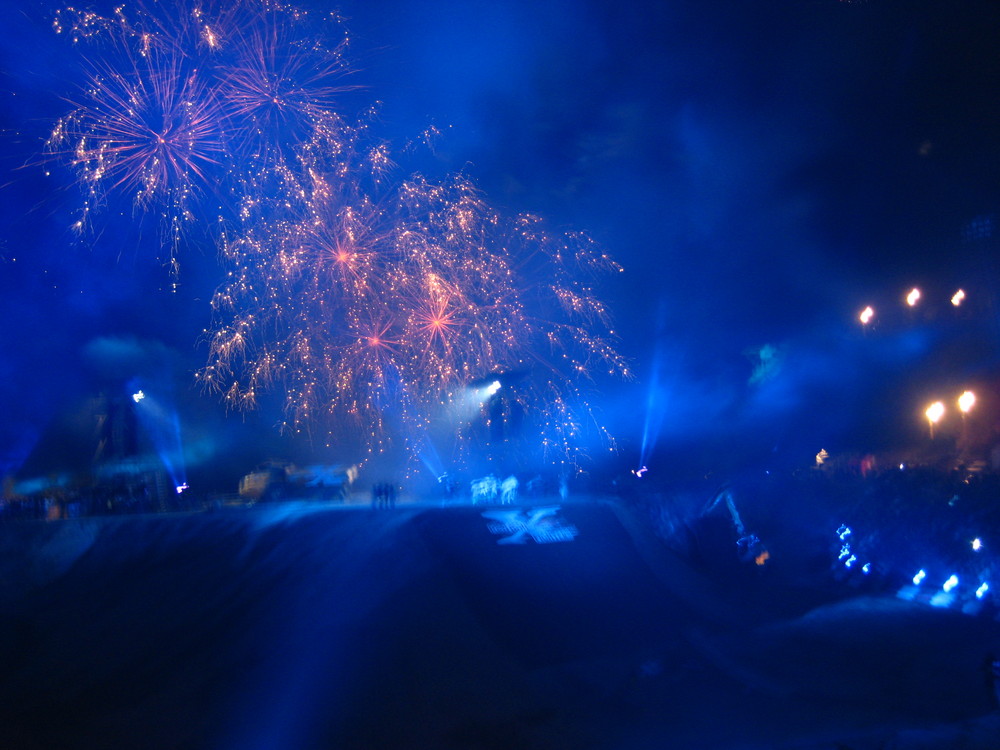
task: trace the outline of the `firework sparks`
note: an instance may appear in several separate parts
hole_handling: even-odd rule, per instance
[[[223,391],[233,407],[252,407],[266,382],[282,393],[288,428],[301,429],[326,418],[340,434],[348,423],[370,452],[383,450],[392,440],[387,426],[401,427],[404,443],[411,447],[413,438],[451,412],[461,389],[491,373],[523,373],[491,404],[481,403],[477,417],[451,424],[461,444],[475,442],[486,448],[495,434],[510,444],[514,423],[533,420],[528,442],[559,460],[576,459],[585,405],[582,385],[598,370],[628,376],[626,364],[614,349],[605,309],[578,275],[583,268],[592,274],[615,266],[579,236],[549,237],[537,219],[523,218],[511,227],[487,206],[467,178],[458,177],[441,184],[414,177],[377,201],[358,189],[358,183],[316,178],[302,208],[262,229],[258,223],[231,247],[232,275],[215,297],[221,325],[210,337],[210,364],[200,377]],[[534,253],[528,264],[519,254],[529,245]]]
[[[299,146],[327,147],[343,132],[336,109],[336,95],[352,87],[337,84],[349,70],[345,61],[346,35],[334,14],[311,20],[305,12],[267,0],[245,0],[233,3],[140,3],[129,11],[119,6],[109,17],[71,7],[57,13],[52,27],[82,50],[87,79],[70,113],[58,121],[48,140],[49,152],[72,168],[86,197],[83,215],[121,195],[143,209],[161,211],[174,236],[194,218],[199,200],[211,194],[211,213],[221,204],[251,205],[266,180],[287,169]],[[387,168],[385,152],[374,151],[371,158]]]
[[[296,33],[292,19],[272,10],[264,17],[268,22],[256,24],[237,36],[235,60],[221,66],[220,94],[226,103],[235,137],[249,148],[260,150],[275,143],[297,143],[308,139],[315,129],[323,127],[328,120],[338,118],[338,96],[353,87],[343,84],[342,79],[350,71],[345,61],[346,38],[331,48],[322,42],[322,38],[303,38]]]
[[[49,143],[51,149],[65,148],[83,183],[95,198],[101,191],[120,188],[141,205],[155,200],[175,201],[182,206],[198,185],[204,183],[208,170],[219,163],[223,148],[217,124],[218,106],[207,92],[196,70],[184,71],[177,60],[135,70],[127,76],[113,69],[94,71],[86,96],[87,100],[58,124]]]
[[[55,29],[89,50],[87,83],[72,111],[58,122],[49,140],[51,150],[73,168],[87,196],[86,212],[117,195],[144,209],[160,208],[175,230],[193,217],[196,204],[209,194],[226,278],[212,299],[215,327],[205,332],[209,360],[198,379],[235,409],[255,409],[271,393],[283,403],[285,427],[295,430],[325,429],[375,452],[399,441],[414,454],[431,430],[446,425],[459,455],[474,443],[487,453],[517,443],[527,452],[573,463],[581,455],[580,438],[591,413],[586,401],[588,382],[599,375],[629,376],[626,364],[615,349],[609,314],[593,289],[599,276],[621,269],[582,234],[552,235],[535,216],[504,220],[462,174],[435,182],[416,175],[394,181],[394,149],[373,133],[374,116],[351,118],[338,109],[348,67],[343,56],[348,40],[335,16],[316,17],[270,0],[242,0],[223,9],[220,3],[154,3],[104,17],[71,9],[57,16]]]

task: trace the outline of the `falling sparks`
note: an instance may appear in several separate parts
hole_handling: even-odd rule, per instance
[[[592,425],[607,438],[587,401],[596,378],[629,376],[627,364],[616,350],[610,313],[595,291],[603,276],[622,269],[583,233],[552,233],[537,216],[500,216],[464,174],[436,180],[398,174],[397,159],[414,145],[397,150],[373,132],[375,107],[359,119],[342,112],[341,97],[348,90],[347,36],[335,15],[315,15],[269,0],[240,0],[234,4],[176,2],[120,7],[109,16],[69,8],[57,15],[53,28],[81,47],[87,74],[71,111],[55,124],[48,142],[52,157],[72,169],[86,199],[77,223],[80,231],[111,201],[123,200],[165,221],[172,262],[187,226],[210,226],[205,235],[217,244],[225,275],[212,300],[213,326],[205,332],[209,359],[197,379],[236,410],[259,409],[264,398],[279,398],[287,430],[322,430],[375,453],[399,442],[414,455],[430,434],[452,440],[457,461],[474,446],[486,453],[518,449],[568,467],[583,457],[583,436]],[[420,140],[428,142],[440,134],[431,127]]]
[[[282,393],[289,428],[298,430],[321,418],[364,441],[369,451],[383,450],[391,439],[389,425],[401,425],[404,443],[453,411],[457,397],[470,383],[491,373],[515,373],[502,399],[480,403],[479,420],[459,420],[452,426],[460,443],[485,442],[473,421],[509,444],[517,423],[532,422],[536,447],[562,459],[577,459],[584,385],[594,370],[628,375],[624,360],[616,353],[605,307],[594,298],[589,285],[610,263],[579,236],[548,236],[536,218],[505,221],[490,208],[467,179],[458,176],[443,184],[412,177],[376,200],[355,180],[337,182],[317,175],[301,203],[267,222],[253,222],[225,253],[235,266],[213,302],[220,325],[210,336],[210,363],[200,377],[236,407],[253,408],[259,391],[273,386]],[[347,147],[355,134],[345,133],[339,159],[312,165],[315,174],[364,174],[362,149]],[[523,252],[535,252],[527,263]]]

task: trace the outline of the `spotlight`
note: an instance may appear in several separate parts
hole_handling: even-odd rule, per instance
[[[140,390],[133,394],[132,393],[132,398],[135,403],[138,403],[144,399],[145,395],[143,391]]]

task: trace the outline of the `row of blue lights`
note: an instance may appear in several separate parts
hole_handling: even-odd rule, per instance
[[[848,538],[852,533],[852,528],[842,524],[836,531],[838,538],[842,543],[838,559],[843,562],[845,568],[851,569],[859,559],[852,551]],[[941,589],[946,594],[950,593],[959,585],[960,580],[957,574],[951,574],[943,583]],[[975,592],[976,599],[981,600],[990,589],[989,583],[982,580]],[[912,578],[913,586],[920,586],[928,576],[926,570],[920,569]],[[984,545],[981,539],[977,537],[970,543],[971,549],[977,552],[982,550]],[[861,567],[862,572],[867,575],[871,569],[871,562],[866,562]]]

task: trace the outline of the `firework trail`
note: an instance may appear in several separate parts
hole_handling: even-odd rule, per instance
[[[586,396],[597,375],[628,376],[627,365],[616,351],[608,313],[593,289],[600,276],[621,269],[581,234],[551,234],[537,217],[503,218],[462,174],[435,181],[416,175],[399,180],[389,144],[375,136],[371,114],[351,117],[338,109],[348,67],[344,57],[347,39],[335,16],[315,17],[271,1],[244,0],[235,4],[153,4],[104,16],[68,9],[58,16],[55,27],[87,51],[86,84],[49,139],[50,151],[71,165],[85,194],[84,216],[109,201],[123,199],[166,221],[171,255],[189,226],[211,226],[226,274],[213,299],[214,326],[205,332],[209,360],[197,379],[235,409],[254,409],[274,393],[282,402],[286,430],[324,432],[375,453],[399,444],[413,456],[429,436],[448,435],[457,462],[471,451],[509,455],[512,448],[572,465],[582,457],[581,435],[594,420]]]

